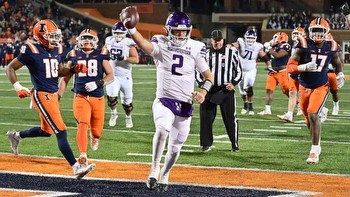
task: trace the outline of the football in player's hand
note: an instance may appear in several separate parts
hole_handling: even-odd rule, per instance
[[[120,15],[120,19],[121,21],[127,29],[131,29],[134,28],[139,21],[139,15],[135,6],[129,6],[127,7],[121,11]]]

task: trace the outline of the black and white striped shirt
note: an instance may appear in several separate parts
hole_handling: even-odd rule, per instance
[[[220,87],[227,83],[231,83],[236,86],[242,78],[242,67],[240,59],[238,53],[237,49],[233,47],[227,47],[223,46],[220,50],[215,50],[212,48],[208,49],[206,53],[206,60],[214,77],[213,87]],[[203,80],[202,76],[197,71],[196,75],[196,79],[198,84],[202,84]]]

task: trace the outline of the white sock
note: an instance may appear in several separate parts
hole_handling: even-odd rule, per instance
[[[117,109],[114,109],[112,110],[111,111],[112,114],[117,114]]]
[[[288,116],[292,117],[293,116],[293,112],[288,111],[286,114]]]
[[[271,106],[269,105],[265,105],[265,111],[271,111]]]
[[[319,153],[320,151],[320,146],[318,145],[312,145],[311,147],[311,151],[309,152],[315,153]]]
[[[333,100],[333,104],[334,108],[338,109],[339,107],[339,101],[335,102]]]

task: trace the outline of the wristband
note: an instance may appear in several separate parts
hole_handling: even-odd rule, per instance
[[[202,89],[206,90],[208,93],[210,90],[213,85],[213,84],[210,80],[206,79],[205,80],[202,85],[201,88]]]
[[[127,56],[124,56],[123,60],[124,59],[125,62],[127,60]]]
[[[14,88],[16,92],[17,92],[22,89],[23,89],[23,87],[17,80],[13,85]]]
[[[98,87],[102,87],[104,85],[104,81],[103,80],[99,80],[95,82],[97,86]]]
[[[136,33],[136,31],[137,31],[135,27],[131,29],[128,29],[129,34],[132,35]]]

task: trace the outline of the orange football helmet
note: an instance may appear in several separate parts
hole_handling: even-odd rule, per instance
[[[62,38],[61,30],[58,27],[54,22],[48,19],[44,19],[46,20],[41,20],[36,23],[33,28],[33,37],[38,43],[42,45],[46,48],[51,50],[55,47],[59,46],[61,44]]]
[[[89,50],[96,49],[98,45],[98,38],[97,33],[93,30],[89,28],[85,28],[80,34],[77,39],[77,44],[80,49]]]
[[[288,42],[289,37],[288,37],[287,33],[283,32],[278,32],[274,34],[273,39],[273,40],[275,44],[277,43]]]
[[[322,42],[327,39],[327,35],[330,29],[328,22],[324,19],[325,18],[319,17],[311,21],[311,22],[309,26],[309,38],[313,40],[317,44]]]
[[[295,41],[299,35],[300,36],[301,36],[305,38],[306,36],[306,34],[304,28],[300,27],[295,28],[292,32],[292,40]]]

